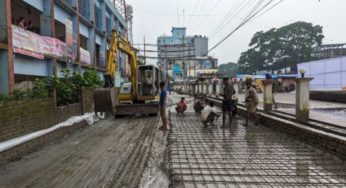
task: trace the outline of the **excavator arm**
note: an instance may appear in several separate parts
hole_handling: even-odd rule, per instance
[[[137,94],[138,90],[137,82],[139,84],[137,72],[140,66],[138,66],[136,51],[127,40],[122,38],[114,31],[112,32],[109,50],[107,54],[107,78],[105,77],[106,84],[108,78],[109,83],[113,83],[116,76],[116,71],[118,63],[118,56],[119,52],[125,53],[128,57],[130,68],[131,74],[130,78],[131,86],[131,90],[129,90],[128,83],[124,83],[118,93],[113,86],[115,84],[110,84],[106,85],[106,88],[99,88],[95,90],[94,96],[95,112],[103,112],[112,113],[113,115],[140,114],[144,113],[149,114],[157,114],[159,110],[158,102],[146,103],[148,101],[153,101],[157,96],[140,96],[143,98],[139,98]],[[155,69],[151,69],[153,74]],[[121,92],[122,89],[127,92]],[[130,101],[130,104],[127,103]],[[124,89],[127,88],[128,90]]]
[[[115,76],[115,70],[117,69],[118,59],[118,52],[120,51],[124,53],[129,57],[129,61],[131,74],[130,80],[132,85],[131,96],[134,99],[136,96],[136,92],[137,73],[136,74],[138,64],[137,63],[137,57],[136,52],[135,50],[127,40],[122,38],[118,36],[115,30],[113,30],[111,36],[110,47],[108,52],[107,71],[108,74],[113,83]]]

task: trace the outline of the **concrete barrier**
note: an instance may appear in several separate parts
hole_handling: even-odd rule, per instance
[[[310,99],[313,100],[327,101],[330,102],[346,103],[346,91],[310,91]]]

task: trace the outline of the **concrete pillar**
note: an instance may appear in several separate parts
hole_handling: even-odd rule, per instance
[[[272,111],[273,98],[272,87],[272,80],[263,80],[262,82],[264,87],[263,98],[263,107],[265,112],[269,112]]]
[[[233,86],[237,94],[239,94],[239,82],[235,82],[234,81]]]
[[[213,85],[212,84],[208,84],[208,93],[211,97],[213,94]]]
[[[309,118],[309,82],[314,78],[297,78],[296,81],[296,120],[299,122],[308,122]]]
[[[55,25],[54,20],[55,22],[54,15],[54,0],[46,0],[48,1],[43,1],[43,4],[44,10],[41,16],[41,26],[40,24],[41,30],[41,35],[47,36],[55,38]],[[56,58],[52,58],[54,59],[48,60],[47,61],[48,66],[47,67],[47,75],[50,76],[55,76],[57,75],[57,71]]]
[[[102,13],[102,31],[106,36],[101,38],[100,56],[100,59],[95,61],[99,61],[101,62],[96,62],[96,64],[100,64],[103,67],[105,67],[106,48],[106,39],[107,35],[106,19],[106,7],[105,2],[101,2],[100,6]]]
[[[1,46],[3,46],[7,49],[1,50],[0,51],[0,94],[7,95],[11,93],[12,93],[15,84],[14,73],[14,69],[12,40],[11,13],[11,0],[4,0],[0,1],[0,26],[4,26],[0,28],[0,40]]]

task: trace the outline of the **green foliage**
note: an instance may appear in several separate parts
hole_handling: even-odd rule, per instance
[[[82,76],[80,73],[75,73],[77,72],[71,73],[71,69],[64,69],[61,71],[63,76],[62,78],[54,78],[53,82],[53,86],[56,90],[57,96],[57,101],[58,105],[63,105],[77,103],[79,100],[79,95],[82,88],[83,87],[97,87],[101,86],[102,82],[100,78],[95,70],[89,70],[85,71]]]
[[[101,86],[102,82],[100,78],[95,70],[89,70],[85,71],[82,76],[80,73],[73,72],[73,74],[70,69],[64,69],[60,72],[63,74],[61,78],[56,77],[52,77],[38,80],[40,79],[35,80],[34,85],[32,89],[27,91],[15,90],[12,95],[8,96],[0,95],[0,101],[24,100],[27,99],[40,99],[49,97],[49,94],[55,89],[56,93],[58,106],[76,103],[79,101],[80,90],[84,87],[97,87]]]
[[[299,63],[315,59],[311,55],[314,46],[321,45],[324,37],[322,33],[322,26],[316,25],[315,27],[312,23],[300,22],[296,22],[277,29],[274,28],[266,32],[261,31],[254,34],[249,45],[250,49],[242,53],[238,63],[245,73],[251,73],[260,70],[274,70],[287,67],[295,67]]]
[[[230,62],[226,64],[223,64],[219,65],[218,71],[220,75],[227,77],[235,77],[238,72],[239,66],[239,65],[235,63]]]

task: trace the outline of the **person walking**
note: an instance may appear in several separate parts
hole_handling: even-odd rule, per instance
[[[256,114],[257,106],[259,102],[258,95],[256,90],[252,84],[251,80],[246,83],[247,85],[247,90],[245,96],[245,101],[247,112],[247,114],[246,123],[244,124],[248,125],[249,120],[252,120],[256,122],[254,123],[258,123],[257,121]]]
[[[227,114],[229,117],[229,124],[231,127],[232,117],[233,105],[234,105],[232,101],[232,95],[236,93],[234,88],[229,82],[228,78],[223,78],[223,86],[224,84],[223,92],[219,95],[223,97],[222,106],[223,117],[222,118],[222,128],[226,127],[225,126],[226,116]]]
[[[158,129],[163,130],[169,130],[168,125],[166,113],[166,105],[167,97],[167,93],[164,87],[165,87],[165,83],[164,82],[160,82],[160,91],[161,89],[160,96],[159,104],[160,110],[160,114],[162,122],[162,126]]]
[[[204,126],[204,127],[208,127],[208,122],[210,126],[215,126],[215,121],[216,117],[219,117],[220,115],[218,111],[214,106],[214,102],[213,101],[209,102],[209,105],[208,105],[202,110],[201,115],[202,122]]]

